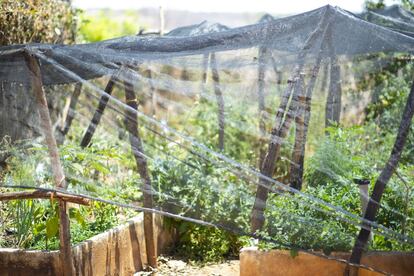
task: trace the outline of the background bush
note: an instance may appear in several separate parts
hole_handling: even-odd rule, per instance
[[[64,43],[68,44],[75,42],[77,27],[77,11],[71,7],[67,2],[56,0],[1,0],[0,5],[0,45],[21,44],[34,42],[53,43]]]

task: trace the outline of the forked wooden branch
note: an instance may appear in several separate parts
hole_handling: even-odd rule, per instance
[[[90,143],[97,127],[100,121],[104,111],[105,110],[111,94],[113,90],[115,84],[116,78],[115,76],[112,76],[108,82],[104,90],[105,94],[101,96],[98,106],[88,127],[86,131],[80,144],[82,148],[89,146]]]
[[[63,168],[60,161],[59,154],[56,141],[53,133],[51,120],[46,97],[43,87],[41,71],[39,62],[32,52],[26,51],[25,56],[26,63],[30,74],[32,88],[36,101],[39,112],[41,128],[48,148],[55,185],[58,188],[66,189],[67,185],[65,179]],[[65,201],[59,199],[59,210],[60,226],[59,230],[60,248],[60,257],[63,268],[63,276],[71,276],[75,274],[74,270],[71,246],[70,237],[70,224]]]
[[[144,156],[144,152],[141,138],[138,127],[138,120],[137,115],[138,105],[134,89],[134,85],[129,81],[124,80],[125,98],[128,107],[125,112],[125,122],[129,137],[132,152],[136,162],[136,168],[142,180],[143,184],[141,188],[143,195],[143,204],[145,208],[153,208],[152,186],[148,168],[147,160]],[[157,267],[153,220],[153,215],[149,212],[144,212],[144,228],[146,249],[148,264],[153,268]]]
[[[395,142],[391,153],[389,159],[376,182],[365,213],[364,219],[368,221],[375,221],[376,216],[379,209],[382,196],[387,184],[398,166],[411,126],[412,121],[414,114],[414,80],[413,82],[402,117]],[[367,244],[371,232],[370,230],[371,226],[363,222],[364,227],[361,227],[359,234],[355,242],[350,259],[350,262],[354,264],[360,264],[363,252]],[[358,275],[358,268],[352,267],[347,267],[346,273],[349,275]]]
[[[298,59],[299,63],[293,73],[293,79],[288,85],[282,97],[282,100],[277,111],[275,123],[271,132],[271,138],[268,146],[268,150],[261,168],[261,174],[267,177],[272,177],[276,167],[276,163],[280,157],[281,146],[283,142],[288,134],[292,120],[295,119],[300,95],[299,96],[301,79],[300,74],[304,66],[304,62],[307,52],[306,50],[312,47],[316,40],[322,35],[323,42],[325,39],[326,32],[332,18],[328,16],[324,16],[318,27],[308,38],[302,50],[298,55]],[[255,199],[251,214],[251,232],[254,233],[263,227],[265,218],[264,213],[268,196],[270,182],[264,179],[260,179],[260,183],[257,187]],[[289,105],[289,99],[293,99]]]
[[[308,129],[311,115],[311,104],[313,92],[320,67],[321,61],[321,57],[319,56],[313,69],[312,74],[307,87],[304,100],[301,104],[300,108],[302,109],[299,115],[295,120],[296,125],[295,142],[291,161],[292,161],[290,169],[290,183],[291,187],[301,191],[303,181],[304,163],[305,147],[306,145]]]
[[[38,190],[35,191],[27,191],[19,192],[1,193],[0,196],[0,201],[5,201],[21,199],[55,199],[73,203],[87,206],[91,204],[89,199],[78,196],[66,194],[57,192]]]
[[[219,141],[218,145],[220,150],[223,151],[224,149],[225,124],[225,111],[223,94],[220,87],[220,82],[215,55],[215,53],[211,53],[211,66],[212,78],[214,82],[214,90],[215,92],[218,109],[218,115],[219,137]]]

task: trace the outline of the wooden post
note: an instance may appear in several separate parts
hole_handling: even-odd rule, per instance
[[[214,83],[214,87],[218,108],[218,114],[219,136],[219,141],[218,146],[221,152],[224,150],[224,143],[225,129],[224,131],[225,126],[224,101],[223,95],[220,86],[220,81],[217,66],[215,55],[215,53],[211,53],[211,64],[212,76]]]
[[[264,146],[266,133],[265,116],[265,67],[268,57],[269,59],[268,49],[264,47],[260,47],[258,55],[258,101],[259,123],[260,140],[259,143],[259,168],[261,168],[264,159],[266,154]]]
[[[295,77],[294,81],[290,81],[286,90],[278,111],[276,115],[276,122],[271,132],[271,139],[269,144],[267,153],[263,162],[261,170],[262,174],[268,177],[272,177],[274,171],[276,166],[276,161],[279,159],[282,142],[286,137],[290,128],[290,126],[296,112],[298,99],[297,93],[299,89],[297,86],[302,82],[299,77]],[[251,215],[251,232],[253,233],[262,228],[264,221],[264,212],[268,195],[268,188],[264,186],[269,185],[268,181],[260,179],[260,183],[257,187],[255,200]],[[291,104],[289,104],[289,100],[292,96]]]
[[[341,85],[340,66],[338,62],[338,58],[333,54],[331,55],[330,78],[329,88],[325,110],[325,127],[329,127],[333,123],[339,123],[340,119],[341,106],[341,102],[342,92]]]
[[[301,83],[303,83],[303,76],[301,72],[304,66],[306,54],[306,50],[312,47],[318,37],[322,36],[322,43],[321,47],[323,46],[328,28],[332,19],[331,16],[324,14],[316,30],[310,34],[298,56],[298,60],[299,62],[293,72],[293,80],[289,81],[276,114],[276,120],[271,132],[271,138],[268,146],[268,150],[261,169],[261,174],[267,177],[272,177],[276,167],[276,163],[280,157],[280,152],[282,143],[288,134],[292,120],[296,115],[299,99]],[[251,232],[254,233],[263,227],[264,221],[264,212],[266,205],[269,189],[265,186],[269,185],[269,181],[261,179],[257,187],[255,199],[251,214]]]
[[[364,219],[368,221],[374,221],[379,208],[382,196],[387,184],[398,165],[402,152],[404,148],[411,125],[412,120],[414,113],[414,81],[413,83],[406,104],[393,148],[388,161],[381,173],[376,182],[369,202],[365,211]],[[354,264],[360,264],[363,251],[368,241],[371,232],[370,230],[371,226],[363,222],[364,227],[362,227],[356,240],[353,249],[350,259],[350,262]],[[348,267],[348,274],[356,275],[358,268],[354,266],[350,271],[350,267]]]
[[[108,82],[106,86],[104,92],[107,94],[102,95],[99,101],[99,104],[87,129],[80,144],[82,148],[89,146],[90,143],[95,131],[97,126],[99,123],[109,100],[111,93],[112,93],[116,78],[113,75]]]
[[[126,116],[125,121],[133,154],[136,162],[137,169],[143,182],[142,188],[143,198],[143,206],[149,209],[153,208],[152,186],[147,164],[138,127],[138,120],[137,115],[138,105],[133,84],[125,79],[124,83],[126,104],[132,109],[126,109]],[[155,245],[153,222],[153,214],[150,212],[144,212],[144,228],[145,240],[148,263],[153,268],[157,267],[157,259]]]
[[[291,187],[301,191],[302,185],[303,176],[304,168],[304,159],[306,143],[307,139],[307,135],[311,114],[311,104],[313,92],[320,66],[321,61],[321,57],[319,56],[316,61],[316,63],[312,71],[312,73],[304,98],[300,103],[300,110],[298,115],[295,120],[296,125],[295,142],[293,151],[292,156],[292,164],[290,168],[290,183]]]
[[[203,54],[202,73],[202,77],[200,95],[200,100],[207,92],[208,74],[209,65],[210,57],[210,53],[205,53],[207,54]]]
[[[73,120],[76,114],[75,112],[77,103],[81,92],[82,87],[82,83],[76,83],[75,86],[73,94],[71,95],[69,109],[65,122],[63,129],[61,130],[62,140],[61,142],[63,143],[64,139],[70,128]]]
[[[57,146],[55,138],[53,134],[52,125],[46,97],[43,88],[40,66],[36,57],[29,52],[25,52],[25,59],[30,73],[32,89],[35,95],[40,117],[41,128],[47,145],[51,161],[52,173],[56,187],[62,189],[66,189],[67,187],[63,170],[60,160]],[[59,208],[60,226],[59,230],[60,246],[60,259],[63,266],[63,272],[65,276],[74,275],[74,270],[71,247],[70,240],[70,221],[67,213],[66,202],[62,200],[59,200]]]

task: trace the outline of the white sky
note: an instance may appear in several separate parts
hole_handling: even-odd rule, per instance
[[[293,14],[307,11],[329,4],[343,8],[352,12],[357,12],[362,10],[364,0],[332,0],[328,1],[322,0],[238,0],[72,0],[73,5],[78,8],[87,9],[105,8],[116,9],[137,9],[147,7],[157,7],[161,6],[165,9],[211,12],[266,12],[276,14]],[[386,4],[392,4],[393,0],[386,0]]]

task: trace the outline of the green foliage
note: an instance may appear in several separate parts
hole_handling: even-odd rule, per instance
[[[401,77],[384,77],[382,84],[382,88],[379,94],[367,108],[367,121],[375,122],[385,133],[397,133],[402,117],[402,111],[404,110],[408,96],[412,80]],[[401,161],[403,163],[414,163],[414,123],[411,127]]]
[[[289,249],[289,247],[316,250],[320,250],[326,253],[333,251],[347,251],[351,249],[358,228],[346,222],[339,221],[336,216],[329,215],[321,210],[328,210],[324,207],[296,195],[289,196],[281,196],[273,194],[268,198],[269,206],[266,211],[266,231],[259,234],[273,242],[269,243],[263,242],[258,245],[262,248],[275,248]],[[359,202],[358,187],[355,185],[338,185],[330,183],[316,188],[307,186],[306,193],[322,199],[335,205],[345,208],[354,213],[359,212]]]
[[[206,226],[184,221],[170,219],[172,224],[178,231],[178,239],[174,248],[175,253],[176,253],[183,257],[193,261],[210,262],[218,262],[224,259],[237,257],[242,246],[238,236],[236,234],[223,230],[214,227]]]
[[[134,35],[138,33],[139,29],[139,20],[136,12],[130,11],[125,11],[120,14],[116,14],[115,12],[108,10],[102,10],[97,14],[89,14],[83,13],[81,16],[81,24],[79,29],[80,39],[85,42],[96,42],[108,39],[115,38],[128,35]]]
[[[152,165],[151,169],[156,191],[154,199],[161,208],[166,211],[188,217],[192,217],[234,229],[247,229],[252,202],[251,192],[245,183],[224,168],[218,168],[212,165],[207,165],[189,157],[184,160],[188,164],[175,160],[158,160]],[[173,220],[172,224],[178,229],[179,239],[176,246],[179,253],[193,260],[209,262],[221,260],[225,257],[232,256],[237,253],[241,246],[235,234],[217,228],[198,225],[193,223]],[[198,169],[186,165],[191,164]]]
[[[380,0],[374,1],[370,0],[366,0],[364,4],[365,8],[365,9],[370,10],[376,10],[385,8],[386,4],[385,6],[384,0]]]
[[[75,40],[77,20],[77,11],[71,8],[67,2],[56,0],[2,0],[0,3],[0,22],[2,22],[0,26],[0,45],[20,44],[33,42],[56,43],[73,43]]]
[[[2,231],[11,233],[10,237],[6,236],[0,237],[0,244],[10,247],[14,247],[38,249],[59,249],[59,228],[58,207],[56,202],[36,200],[19,200],[7,202],[3,205],[4,217],[8,218],[1,228]],[[126,175],[125,171],[119,172],[121,164],[125,165],[125,158],[109,143],[104,143],[97,141],[91,148],[83,149],[71,142],[69,142],[59,148],[68,178],[70,189],[81,191],[87,190],[90,194],[99,193],[107,198],[116,198],[120,202],[130,196],[127,192],[119,196],[116,190],[111,190],[110,188],[102,189],[93,182],[86,181],[89,179],[107,179],[109,173],[119,173]],[[32,142],[22,142],[12,147],[9,141],[5,140],[0,145],[0,154],[7,156],[8,169],[3,174],[3,183],[7,185],[53,186],[53,180],[48,169],[49,165],[44,156],[46,150],[43,145]],[[91,207],[72,208],[69,210],[71,225],[71,231],[72,243],[76,244],[117,225],[135,213],[133,212],[121,211],[118,207],[98,202],[93,202]],[[130,191],[135,185],[136,177],[126,177],[129,181],[121,182],[121,187],[129,187],[125,191]],[[141,195],[134,192],[133,197],[139,200]],[[110,179],[107,183],[118,180],[120,179]]]

